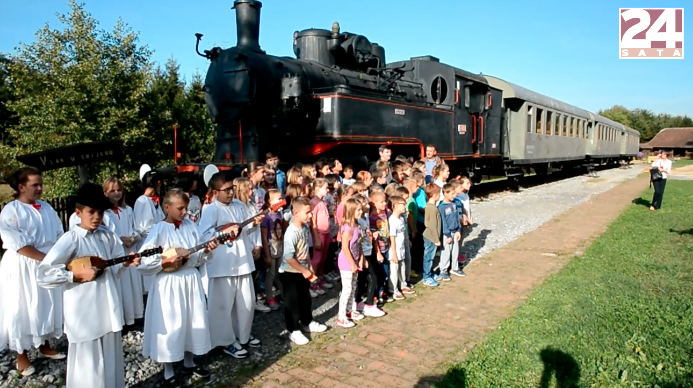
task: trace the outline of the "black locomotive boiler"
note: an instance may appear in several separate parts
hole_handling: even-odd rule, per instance
[[[338,23],[333,24],[331,30],[311,29],[295,32],[293,38],[294,58],[268,55],[261,48],[259,42],[261,2],[253,0],[235,0],[238,45],[227,49],[215,47],[200,54],[211,61],[205,81],[205,93],[208,110],[217,127],[217,143],[215,163],[232,165],[264,160],[265,152],[276,152],[284,162],[313,161],[323,156],[334,156],[361,168],[376,157],[378,145],[390,144],[395,155],[423,157],[425,145],[433,144],[455,173],[466,173],[478,182],[483,174],[522,175],[528,165],[539,171],[548,171],[550,166],[578,165],[589,159],[589,144],[595,143],[590,116],[578,115],[580,109],[491,77],[478,75],[441,63],[434,56],[423,56],[387,63],[384,48],[362,35],[341,31]],[[625,132],[626,128],[612,128],[615,134]],[[620,155],[610,155],[603,161],[616,160]],[[564,154],[567,146],[578,151]]]

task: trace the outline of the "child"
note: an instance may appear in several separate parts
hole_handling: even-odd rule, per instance
[[[458,193],[456,194],[456,198],[459,199],[462,205],[463,212],[462,217],[462,235],[460,241],[460,253],[458,257],[459,265],[460,263],[459,270],[460,271],[453,273],[458,276],[465,276],[463,269],[465,266],[469,264],[469,260],[461,252],[461,248],[464,237],[470,233],[474,221],[471,213],[470,200],[468,193],[471,187],[471,180],[466,176],[461,178],[461,186]]]
[[[356,180],[352,177],[354,176],[354,171],[352,166],[351,165],[347,165],[343,170],[344,177],[342,181],[343,184],[348,186],[352,185],[355,181]]]
[[[257,214],[262,207],[265,195],[265,190],[262,186],[264,179],[264,165],[257,162],[251,162],[243,171],[242,175],[249,180],[252,191],[251,195],[252,203],[255,207],[255,212],[251,214]]]
[[[189,198],[189,202],[186,217],[198,225],[202,207],[200,199],[194,192],[197,188],[198,184],[197,180],[194,174],[190,172],[185,172],[176,176],[174,187],[182,189]]]
[[[405,252],[404,261],[406,269],[405,272],[406,276],[405,285],[402,289],[402,293],[407,294],[414,294],[413,286],[410,281],[411,277],[411,263],[412,259],[411,254],[411,232],[409,224],[411,220],[412,215],[410,215],[407,206],[409,206],[409,200],[411,197],[407,188],[400,186],[395,190],[396,194],[404,199],[405,203],[405,212],[400,216],[405,227],[405,231],[404,238],[405,236],[404,246]],[[414,272],[415,279],[418,275]]]
[[[251,252],[255,244],[252,238],[252,232],[248,228],[239,232],[232,244],[227,243],[222,247],[210,253],[211,257],[200,269],[204,289],[207,296],[210,338],[212,347],[223,346],[223,351],[236,358],[245,358],[249,354],[242,344],[253,347],[259,347],[261,342],[250,335],[254,315],[255,297],[253,282],[251,274],[255,268]],[[236,224],[249,219],[250,215],[245,205],[233,205],[234,190],[232,181],[224,174],[220,172],[213,175],[209,183],[217,200],[203,208],[199,229],[203,241],[212,237],[218,227],[232,223]],[[256,216],[252,225],[259,225],[263,216]],[[235,232],[231,225],[220,231],[226,233]]]
[[[358,283],[366,285],[365,290],[358,290],[357,295],[362,295],[365,291],[366,297],[365,303],[356,303],[352,310],[361,310],[365,316],[372,317],[381,317],[386,314],[374,303],[377,299],[378,276],[376,270],[380,265],[377,260],[375,252],[373,250],[373,236],[370,230],[370,226],[368,217],[370,208],[368,200],[362,196],[358,195],[354,197],[362,207],[362,215],[358,220],[358,224],[361,231],[362,243],[362,251],[366,261],[364,266],[365,270],[360,272],[359,276],[364,278]]]
[[[81,221],[76,228],[64,234],[49,251],[37,269],[37,281],[42,287],[55,289],[64,285],[64,325],[69,343],[67,361],[66,388],[94,387],[113,388],[125,387],[125,375],[121,332],[123,325],[122,303],[119,288],[118,278],[126,267],[139,265],[139,258],[106,268],[97,279],[100,270],[94,267],[76,269],[72,272],[65,269],[72,259],[84,256],[97,256],[104,259],[122,257],[125,253],[119,237],[101,225],[104,211],[112,206],[103,193],[102,186],[87,183],[78,190],[76,212]]]
[[[323,199],[328,209],[330,229],[330,238],[327,255],[323,267],[324,278],[326,282],[324,288],[333,288],[333,283],[339,281],[339,272],[335,270],[335,266],[338,248],[337,240],[336,240],[339,230],[338,222],[336,216],[337,204],[341,202],[339,187],[339,176],[329,172],[324,178],[327,182],[328,191]]]
[[[0,351],[7,345],[12,350],[17,352],[17,369],[22,376],[29,376],[36,372],[30,362],[27,351],[32,347],[38,347],[38,353],[40,358],[65,359],[66,355],[51,349],[48,339],[61,337],[63,333],[63,289],[59,288],[48,290],[37,286],[36,281],[37,276],[36,271],[45,256],[63,233],[63,226],[55,210],[46,202],[40,200],[43,184],[41,173],[33,167],[24,167],[17,170],[10,179],[10,185],[15,191],[15,200],[4,206],[0,215],[0,237],[6,250],[0,262],[0,339]]]
[[[406,279],[406,253],[404,245],[406,238],[406,229],[405,224],[402,219],[402,215],[406,212],[406,201],[403,197],[395,195],[390,198],[392,212],[388,220],[389,226],[390,249],[389,254],[390,267],[389,286],[391,292],[394,300],[401,300],[406,299],[401,290],[407,288]]]
[[[339,306],[338,317],[336,322],[340,327],[349,328],[356,325],[352,321],[363,319],[363,317],[358,311],[352,310],[358,277],[358,274],[362,269],[364,265],[364,258],[361,243],[361,235],[357,220],[361,218],[363,211],[358,201],[354,199],[349,199],[344,206],[344,215],[341,221],[341,249],[338,260],[338,266],[341,273],[342,289],[339,301]]]
[[[443,196],[442,187],[447,181],[449,177],[450,173],[449,167],[446,163],[442,163],[433,167],[432,174],[433,181],[439,188],[439,195],[437,199],[436,206],[443,201]]]
[[[442,202],[437,206],[441,216],[443,240],[443,250],[440,257],[440,276],[443,281],[451,281],[448,271],[451,260],[456,262],[459,252],[459,243],[461,236],[460,232],[461,228],[460,223],[460,219],[457,211],[457,207],[453,201],[455,194],[453,185],[449,184],[445,184],[442,189],[444,198]],[[456,269],[457,265],[453,265],[453,269]]]
[[[124,200],[125,195],[121,181],[113,177],[105,180],[102,186],[103,192],[109,200],[112,206],[111,208],[106,210],[104,214],[104,219],[108,218],[110,225],[106,224],[107,227],[119,237],[127,254],[136,251],[135,247],[140,240],[140,235],[135,231],[134,224],[134,216],[133,209],[126,204]],[[142,277],[138,270],[134,267],[128,267],[120,277],[121,293],[123,304],[123,312],[126,325],[133,325],[135,320],[143,318],[144,310],[143,296],[144,294]]]
[[[187,217],[188,196],[181,188],[174,188],[165,194],[163,205],[167,218],[152,228],[140,251],[161,246],[164,250],[178,248],[175,256],[167,257],[156,255],[144,258],[137,269],[145,274],[155,276],[149,294],[144,327],[144,338],[142,346],[142,355],[164,365],[164,382],[167,387],[181,386],[174,373],[173,364],[184,359],[184,371],[202,378],[210,377],[210,372],[195,365],[192,354],[203,355],[211,351],[211,345],[205,296],[197,267],[205,263],[209,257],[209,252],[217,247],[216,241],[211,240],[204,251],[199,251],[190,255],[186,248],[192,248],[203,241],[199,235],[196,224]],[[174,272],[164,272],[163,268],[179,268]],[[183,263],[183,257],[188,260]]]
[[[416,216],[415,220],[416,226],[416,234],[413,238],[412,251],[412,267],[414,272],[423,272],[423,263],[424,243],[422,233],[425,228],[425,209],[427,205],[427,200],[424,188],[425,182],[425,177],[423,173],[416,170],[411,177],[416,183],[417,187],[412,196],[416,206]]]
[[[274,295],[273,287],[276,284],[278,290],[281,286],[278,281],[275,283],[276,274],[281,263],[283,252],[283,232],[282,223],[283,217],[281,211],[277,211],[267,213],[261,224],[262,243],[264,254],[264,259],[267,270],[265,281],[265,288],[267,304],[271,310],[277,310],[279,305]],[[263,211],[281,200],[281,193],[275,189],[271,189],[266,192]]]
[[[434,183],[430,183],[425,186],[425,193],[428,200],[425,210],[425,228],[423,234],[424,247],[423,264],[423,284],[429,286],[434,287],[438,286],[439,276],[434,277],[432,273],[432,266],[436,251],[441,245],[442,224],[441,215],[436,207],[436,203],[439,195],[440,187]]]
[[[386,187],[388,183],[388,169],[377,169],[372,172],[373,182],[371,186],[379,186],[383,191]]]
[[[300,330],[300,324],[303,324],[305,329],[311,333],[325,332],[328,326],[313,320],[311,297],[309,290],[310,283],[318,280],[312,269],[311,262],[308,252],[308,230],[305,224],[311,221],[311,204],[306,197],[292,198],[291,206],[292,214],[292,220],[284,235],[284,257],[279,270],[279,279],[283,286],[285,305],[285,323],[291,341],[298,345],[305,345],[310,341]]]
[[[160,175],[156,171],[151,170],[142,177],[142,185],[144,192],[136,201],[134,207],[134,214],[135,230],[141,237],[140,245],[147,236],[150,230],[159,222],[163,220],[165,216],[160,205],[160,193],[162,182]],[[153,280],[152,276],[143,276],[143,293],[147,294]]]
[[[371,212],[369,217],[370,229],[376,239],[378,246],[376,253],[376,257],[379,264],[376,270],[378,278],[378,291],[381,302],[387,301],[390,302],[394,300],[385,290],[385,283],[389,276],[389,252],[390,248],[389,227],[388,220],[390,216],[390,212],[387,208],[386,195],[381,192],[377,191],[370,194],[371,206]]]
[[[334,288],[331,284],[327,283],[322,276],[323,267],[327,256],[330,240],[330,231],[329,214],[327,206],[323,199],[327,195],[328,189],[328,184],[326,180],[322,178],[316,178],[313,182],[313,196],[311,200],[313,242],[313,254],[311,262],[316,275],[320,277],[319,281],[311,283],[311,290],[321,295],[325,293],[324,288]]]

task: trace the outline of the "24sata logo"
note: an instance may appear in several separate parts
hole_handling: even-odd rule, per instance
[[[619,8],[620,31],[619,48],[619,59],[683,59],[683,42],[684,38],[683,23],[683,8]]]

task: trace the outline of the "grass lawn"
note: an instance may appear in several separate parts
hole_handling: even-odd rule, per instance
[[[655,212],[648,211],[652,190],[645,191],[581,257],[575,258],[561,271],[535,290],[524,305],[468,354],[465,361],[452,366],[442,382],[437,384],[438,388],[489,387],[658,387],[662,388],[693,387],[693,181],[669,181],[666,187],[662,210]]]

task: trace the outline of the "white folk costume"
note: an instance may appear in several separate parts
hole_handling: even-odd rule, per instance
[[[29,245],[43,253],[47,253],[63,233],[63,227],[55,210],[45,201],[37,201],[33,206],[16,200],[7,204],[0,214],[0,234],[5,252],[0,263],[0,342],[0,350],[7,348],[21,353],[43,344],[46,340],[61,337],[63,333],[63,288],[48,290],[40,287],[37,281],[36,272],[40,262],[20,254],[16,251]]]
[[[201,213],[202,205],[201,201],[199,197],[191,193],[190,198],[189,204],[187,209],[186,218],[192,220],[196,225],[200,225],[199,224]]]
[[[123,351],[121,333],[124,322],[120,298],[118,278],[125,269],[121,264],[109,267],[95,280],[84,283],[74,282],[72,272],[66,270],[66,265],[71,259],[84,256],[97,256],[107,259],[124,256],[125,252],[119,238],[113,233],[102,226],[92,233],[78,226],[63,235],[48,253],[38,267],[37,280],[42,287],[53,288],[64,286],[64,304],[65,330],[69,342],[66,381],[66,388],[125,388]]]
[[[150,230],[158,223],[164,220],[165,216],[163,212],[162,206],[159,202],[158,197],[155,198],[142,195],[136,200],[134,207],[134,213],[135,231],[145,240]],[[143,277],[144,294],[148,293],[150,287],[154,277],[148,275]],[[143,240],[137,245],[137,249],[142,246]]]
[[[144,290],[142,274],[134,267],[128,267],[124,271],[119,280],[121,285],[121,292],[123,307],[124,320],[127,325],[132,325],[135,319],[143,318],[144,312],[144,305],[143,298]],[[104,219],[109,218],[109,223],[108,228],[112,231],[119,237],[140,237],[139,233],[135,230],[134,225],[135,219],[133,209],[129,206],[125,205],[124,207],[115,207],[104,212]],[[137,251],[137,246],[142,244],[136,244],[129,248],[125,248],[126,254]]]
[[[251,274],[255,269],[252,253],[253,247],[257,245],[257,241],[251,238],[252,232],[244,228],[233,243],[220,246],[210,253],[209,261],[200,267],[200,271],[208,302],[208,312],[212,347],[231,345],[237,342],[244,344],[249,342],[254,313],[255,297],[253,281]],[[251,217],[244,203],[239,205],[233,203],[227,206],[216,200],[203,208],[199,229],[203,240],[208,240],[215,234],[215,227],[228,223],[239,223]]]
[[[145,318],[144,339],[142,346],[142,355],[160,363],[169,363],[183,360],[185,352],[201,355],[208,353],[211,349],[206,301],[201,279],[197,267],[205,263],[210,255],[201,250],[192,254],[187,262],[175,272],[162,272],[162,255],[157,255],[143,258],[138,268],[143,274],[154,275],[154,280],[149,291],[148,302]],[[178,227],[171,223],[161,222],[154,226],[140,250],[150,249],[160,246],[165,250],[169,248],[189,248],[202,243],[195,224],[190,219],[184,219]]]

